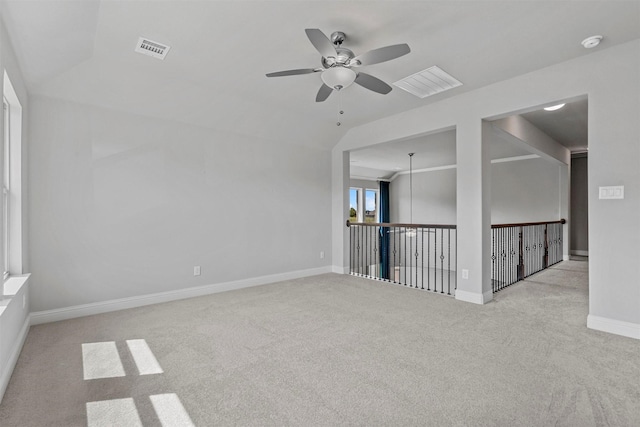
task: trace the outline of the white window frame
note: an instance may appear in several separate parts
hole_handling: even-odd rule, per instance
[[[362,198],[362,188],[354,187],[350,187],[349,192],[349,201],[351,200],[351,191],[354,190],[356,191],[356,222],[361,222],[363,221]],[[351,206],[349,202],[349,212],[350,212]],[[350,214],[349,213],[349,218],[351,218]]]
[[[367,192],[371,192],[375,193],[375,206],[374,221],[372,221],[376,223],[379,222],[379,189],[365,188],[363,194],[364,192],[363,209],[363,220],[366,209],[366,194]]]
[[[7,279],[9,275],[10,228],[9,222],[10,216],[10,177],[11,141],[10,136],[11,134],[10,105],[3,93],[3,118],[4,122],[3,143],[3,175],[2,198],[2,218],[3,274],[3,281]]]
[[[357,214],[356,218],[356,222],[365,222],[366,200],[366,193],[370,191],[375,193],[376,204],[374,218],[374,222],[379,222],[379,208],[380,194],[379,189],[374,188],[360,187],[350,187],[349,192],[349,201],[350,199],[352,190],[357,190],[357,205],[356,210]],[[351,207],[349,202],[349,211]]]
[[[23,274],[23,254],[22,247],[23,241],[22,216],[22,106],[6,71],[4,69],[3,92],[3,104],[7,105],[4,117],[5,122],[3,144],[3,187],[2,210],[3,282],[11,275]]]

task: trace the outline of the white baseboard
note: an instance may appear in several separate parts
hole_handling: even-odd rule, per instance
[[[491,301],[493,297],[493,293],[491,290],[481,294],[473,292],[464,291],[459,289],[455,290],[455,299],[458,300],[482,305],[487,303]]]
[[[582,256],[588,257],[589,255],[589,251],[587,250],[572,250],[570,251],[571,255]]]
[[[342,267],[340,266],[333,265],[332,268],[332,272],[338,274],[349,274],[349,266]]]
[[[631,338],[640,339],[640,324],[639,324],[596,316],[589,314],[587,318],[587,326],[588,328]]]
[[[22,327],[10,353],[9,357],[0,377],[0,404],[2,401],[3,397],[20,354],[27,336],[30,326],[30,316],[26,316]]]
[[[183,289],[139,296],[105,301],[31,313],[31,324],[36,325],[109,312],[155,304],[201,296],[222,292],[256,286],[333,272],[331,266],[316,268],[264,276]]]

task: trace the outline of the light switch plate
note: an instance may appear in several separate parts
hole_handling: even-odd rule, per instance
[[[603,186],[599,188],[599,199],[624,199],[624,186]]]

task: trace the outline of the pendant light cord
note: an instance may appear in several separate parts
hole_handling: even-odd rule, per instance
[[[413,195],[412,176],[412,158],[415,153],[409,153],[410,161],[410,224],[413,224]]]

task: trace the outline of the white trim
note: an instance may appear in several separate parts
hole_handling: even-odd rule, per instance
[[[412,171],[414,174],[419,173],[423,173],[443,170],[456,169],[457,165],[453,164],[455,165],[448,165],[428,168],[418,169]],[[398,176],[402,175],[406,175],[410,173],[410,171],[398,171],[388,180],[391,181],[395,180]]]
[[[571,255],[582,256],[588,257],[589,255],[589,251],[587,250],[572,250],[570,251]]]
[[[493,297],[493,292],[490,290],[481,294],[473,292],[464,291],[459,289],[455,290],[455,299],[458,300],[482,305],[487,303],[491,301]]]
[[[495,159],[491,160],[491,164],[500,163],[518,161],[541,158],[540,156],[535,154],[529,154],[531,155],[526,155]],[[452,169],[456,169],[457,165],[447,165],[435,167],[419,169],[413,170],[413,173],[421,173]],[[409,174],[410,171],[399,171],[394,174],[388,181],[393,181],[399,176]]]
[[[14,343],[13,348],[8,359],[1,376],[0,377],[0,404],[2,401],[3,397],[20,354],[27,336],[31,324],[30,321],[30,316],[26,316],[24,322],[17,339]]]
[[[383,181],[390,182],[390,178],[382,178],[380,177],[376,178],[364,176],[355,175],[351,175],[350,178],[352,180],[359,180],[375,182]],[[353,188],[359,188],[357,187],[350,187]]]
[[[331,265],[331,270],[333,273],[340,274],[349,274],[349,266],[339,266],[333,265],[332,267]]]
[[[639,324],[596,316],[589,314],[587,318],[587,327],[591,329],[614,334],[636,339],[640,339],[640,324]]]
[[[215,293],[262,285],[288,280],[328,273],[333,270],[330,266],[270,275],[202,286],[119,299],[105,301],[68,307],[31,313],[31,324],[36,325],[120,310],[173,301],[207,295]]]
[[[490,160],[492,164],[499,163],[517,161],[525,160],[534,159],[540,158],[540,156],[535,154],[530,154],[532,155],[513,156],[515,157],[502,158]]]

